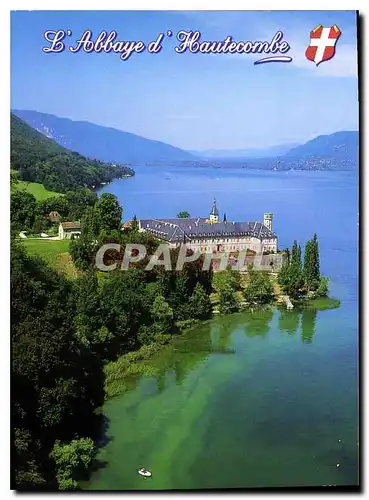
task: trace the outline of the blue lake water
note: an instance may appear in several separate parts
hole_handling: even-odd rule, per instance
[[[101,191],[115,193],[124,208],[123,218],[175,217],[179,211],[186,210],[193,216],[207,216],[215,196],[221,217],[225,211],[229,220],[262,220],[264,211],[274,212],[274,229],[279,239],[279,248],[290,246],[295,238],[302,246],[316,232],[319,238],[322,273],[330,278],[330,295],[342,301],[339,308],[319,311],[294,310],[290,312],[275,309],[268,312],[247,312],[212,320],[203,324],[150,361],[150,372],[156,376],[139,376],[129,391],[106,402],[104,412],[108,419],[107,435],[109,442],[100,450],[100,459],[106,463],[93,477],[88,487],[92,489],[180,489],[320,485],[325,484],[353,485],[358,479],[358,175],[348,172],[272,172],[183,167],[136,167],[136,177],[114,181]],[[154,471],[152,480],[141,479],[136,472],[142,465]]]

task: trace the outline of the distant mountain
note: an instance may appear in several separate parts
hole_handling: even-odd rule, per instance
[[[262,158],[273,157],[283,155],[293,148],[294,148],[299,144],[295,143],[289,143],[291,144],[286,144],[274,146],[267,148],[260,148],[240,149],[232,150],[222,149],[220,150],[212,149],[197,151],[194,150],[189,152],[199,157],[212,159],[219,158],[229,159],[238,158],[250,159],[257,158]]]
[[[318,136],[314,139],[309,141],[302,145],[296,147],[287,152],[284,158],[297,158],[301,159],[322,157],[320,158],[329,158],[339,160],[350,160],[357,161],[358,157],[359,141],[359,133],[356,131],[342,131],[327,135]]]
[[[70,151],[61,146],[51,139],[46,137],[31,127],[24,121],[11,113],[11,168],[17,171],[20,180],[42,183],[47,190],[61,192],[86,187],[94,187],[104,182],[108,182],[117,177],[134,175],[134,171],[126,166],[105,163],[94,159],[89,159],[75,152]]]
[[[162,161],[167,162],[196,160],[195,156],[188,152],[163,142],[147,139],[137,135],[112,128],[81,121],[75,121],[35,111],[23,110],[16,110],[12,112],[32,127],[64,147],[72,150],[91,158],[95,158],[107,162],[135,164],[149,162]]]

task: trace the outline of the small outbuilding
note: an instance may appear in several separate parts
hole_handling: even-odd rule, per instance
[[[51,211],[48,216],[49,220],[54,223],[60,221],[62,217],[61,216],[58,211]]]
[[[65,239],[70,239],[79,238],[79,237],[81,233],[81,225],[80,221],[71,222],[67,221],[68,222],[61,222],[59,225],[59,238],[60,240]]]

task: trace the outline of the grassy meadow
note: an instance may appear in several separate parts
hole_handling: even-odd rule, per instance
[[[64,273],[69,277],[73,278],[77,276],[77,271],[72,261],[69,251],[69,246],[70,240],[59,240],[25,239],[21,241],[25,247],[29,255],[39,257],[46,261],[51,266]]]
[[[55,196],[63,196],[63,194],[47,190],[43,185],[43,184],[31,182],[19,181],[12,186],[12,191],[21,190],[25,190],[31,194],[35,197],[37,201],[41,201],[48,198]]]

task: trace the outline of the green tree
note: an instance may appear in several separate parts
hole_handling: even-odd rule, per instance
[[[63,198],[67,201],[69,210],[68,211],[69,218],[72,220],[81,220],[87,207],[93,207],[96,203],[98,199],[97,194],[88,189],[80,189],[72,191],[68,191],[64,197],[58,197]],[[62,213],[59,208],[53,208],[53,210],[57,210]]]
[[[239,272],[231,269],[228,269],[214,273],[212,284],[215,291],[219,292],[223,289],[229,287],[234,291],[238,290],[240,288],[241,276]]]
[[[69,247],[69,251],[73,261],[77,269],[85,271],[93,264],[94,245],[92,239],[88,234],[82,233],[81,237],[77,239],[71,240]]]
[[[23,230],[30,230],[34,224],[36,211],[36,201],[35,197],[31,194],[25,191],[17,190],[11,194],[11,226],[12,230],[18,231]]]
[[[37,212],[39,216],[47,217],[53,211],[57,211],[61,217],[68,217],[70,209],[68,201],[66,196],[53,196],[42,200],[38,200],[36,203]],[[71,220],[75,220],[74,218]]]
[[[291,297],[295,297],[299,292],[304,285],[304,281],[302,271],[294,264],[290,264],[287,269],[286,279],[285,279],[283,285],[281,282],[282,287],[286,294],[290,295]]]
[[[94,427],[94,410],[103,403],[103,375],[100,362],[84,345],[79,343],[75,335],[74,320],[76,313],[73,292],[73,283],[45,265],[43,261],[28,257],[20,244],[12,240],[11,257],[11,287],[12,305],[11,311],[12,357],[12,417],[14,428],[18,429],[13,439],[13,482],[16,489],[35,489],[44,481],[46,487],[52,485],[53,480],[49,454],[56,439],[68,440],[77,435],[88,435]]]
[[[187,211],[181,211],[177,214],[177,218],[189,218],[190,216],[189,212]]]
[[[319,249],[319,245],[317,237],[317,236],[316,232],[313,237],[312,244],[313,264],[313,268],[314,286],[317,287],[319,286],[320,278],[320,260]]]
[[[243,294],[247,302],[256,302],[260,304],[264,304],[269,302],[273,300],[274,296],[274,289],[270,279],[267,273],[259,271],[250,270],[248,273],[247,284],[244,290]]]
[[[76,490],[78,487],[78,480],[83,478],[91,462],[95,455],[95,449],[92,439],[88,438],[82,438],[78,439],[75,439],[68,443],[61,443],[58,439],[54,445],[50,457],[54,460],[56,467],[56,476],[58,484],[60,490]]]
[[[316,233],[314,236],[312,240],[308,240],[305,246],[304,259],[304,270],[303,268],[305,285],[308,291],[312,290],[316,290],[319,286],[320,282],[320,266],[319,247]]]
[[[10,182],[11,188],[15,187],[19,182],[19,180],[18,173],[14,171],[11,171],[10,176]]]
[[[284,262],[278,276],[278,281],[282,288],[285,293],[293,297],[297,295],[304,284],[304,274],[302,270],[301,259],[301,249],[296,240],[295,240],[292,247],[291,251],[290,258]]]
[[[134,215],[132,221],[131,228],[130,226],[131,231],[133,231],[137,232],[139,229],[139,223],[137,219],[136,215]]]
[[[156,323],[160,325],[161,329],[165,331],[169,329],[172,324],[173,318],[173,310],[163,296],[159,295],[154,300],[151,310],[151,313]]]
[[[222,287],[219,292],[219,308],[221,313],[228,314],[234,312],[238,309],[238,302],[234,290],[229,286]]]
[[[192,311],[192,316],[195,318],[204,319],[208,317],[211,313],[212,307],[209,295],[207,295],[205,290],[200,283],[197,283],[193,292],[190,298],[190,307]]]
[[[321,277],[319,285],[316,291],[316,295],[319,297],[327,297],[329,289],[329,279],[325,277]]]
[[[96,203],[94,207],[94,216],[99,232],[103,230],[107,231],[120,230],[121,226],[122,210],[121,206],[119,204],[117,197],[110,193],[103,193],[102,195]],[[94,235],[98,237],[98,233]]]
[[[291,257],[290,262],[293,266],[294,265],[300,269],[301,267],[301,249],[300,245],[298,245],[296,240],[295,240],[292,247],[291,252]]]
[[[43,232],[49,230],[47,229],[51,226],[50,221],[49,221],[45,218],[44,217],[36,216],[32,227],[32,230],[34,234],[39,234]]]

